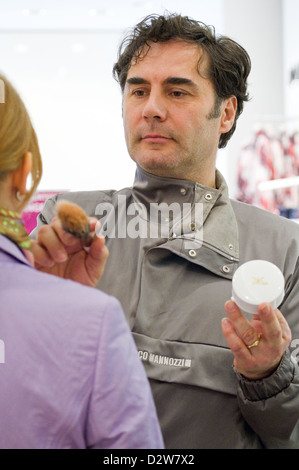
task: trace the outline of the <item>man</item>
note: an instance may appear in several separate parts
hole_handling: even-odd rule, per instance
[[[120,299],[150,381],[166,446],[170,448],[260,448],[299,447],[299,381],[296,361],[290,356],[291,329],[295,339],[299,334],[298,274],[299,235],[297,225],[256,208],[229,200],[226,183],[215,167],[217,148],[224,147],[233,132],[247,96],[246,83],[250,68],[250,59],[242,47],[226,37],[216,38],[211,28],[180,15],[158,16],[153,15],[141,22],[123,43],[114,71],[123,91],[123,113],[126,142],[130,156],[138,164],[134,186],[120,191],[81,192],[62,196],[83,206],[90,216],[96,216],[102,220],[102,230],[106,236],[110,256],[98,287]],[[244,316],[234,302],[230,301],[232,277],[238,266],[251,259],[263,259],[273,262],[283,271],[286,283],[286,293],[279,310],[274,310],[265,302],[259,306],[259,314],[252,318]],[[34,250],[37,263],[49,272],[62,274],[71,261],[73,241],[69,236],[67,242],[56,218],[49,226],[54,213],[55,198],[48,201],[38,223],[41,228],[36,230],[37,243]],[[46,260],[52,265],[49,269],[44,267]],[[67,276],[77,276],[75,269]]]

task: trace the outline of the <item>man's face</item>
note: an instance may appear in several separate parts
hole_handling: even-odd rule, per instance
[[[169,41],[164,43],[152,43],[148,54],[130,67],[125,85],[123,101],[123,111],[125,135],[127,145],[130,156],[142,168],[154,174],[168,177],[193,180],[206,184],[211,184],[210,177],[214,178],[216,154],[221,133],[228,131],[227,126],[226,100],[220,105],[217,117],[215,117],[215,93],[211,81],[206,78],[207,59],[204,55],[201,62],[200,75],[198,71],[198,61],[202,54],[202,50],[197,45],[179,41]]]

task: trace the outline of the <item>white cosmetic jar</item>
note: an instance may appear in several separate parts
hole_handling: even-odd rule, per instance
[[[241,265],[236,271],[232,280],[232,299],[237,304],[239,308],[245,312],[253,314],[258,313],[258,306],[264,302],[270,303],[273,308],[274,309],[278,308],[284,297],[284,278],[282,273],[277,266],[270,262],[262,260],[252,260]]]

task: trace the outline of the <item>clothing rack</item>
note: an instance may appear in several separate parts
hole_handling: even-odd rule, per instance
[[[265,181],[258,184],[258,190],[260,191],[275,190],[294,187],[299,186],[299,177],[295,176],[294,177],[284,178],[280,178],[268,181]],[[298,124],[298,133],[299,131],[299,117],[294,116],[292,117],[287,117],[279,115],[265,115],[260,117],[259,121],[264,121],[270,126],[274,126],[278,125],[283,128],[289,124]]]
[[[263,115],[261,116],[255,116],[253,127],[253,131],[256,132],[260,129],[271,130],[274,132],[278,130],[286,130],[286,128],[293,127],[292,131],[299,130],[299,116],[288,117],[284,117],[280,115]]]
[[[275,190],[279,189],[295,187],[295,186],[299,186],[299,176],[294,176],[296,177],[283,178],[266,181],[262,182],[258,184],[258,190],[260,191]]]
[[[281,115],[263,115],[255,117],[250,138],[241,148],[238,164],[238,192],[236,198],[240,201],[256,205],[275,213],[280,213],[286,210],[299,210],[299,116],[286,117]]]
[[[293,116],[285,117],[281,115],[256,115],[254,119],[254,122],[258,124],[260,122],[265,122],[271,124],[282,123],[293,122],[297,122],[299,125],[299,116]]]

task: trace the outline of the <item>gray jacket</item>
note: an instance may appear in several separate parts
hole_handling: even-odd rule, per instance
[[[89,214],[102,220],[102,230],[106,237],[110,254],[105,272],[97,287],[120,299],[151,385],[166,446],[171,449],[220,448],[299,448],[299,378],[295,346],[286,352],[279,367],[270,377],[256,381],[246,380],[234,371],[232,354],[221,331],[221,318],[225,316],[224,304],[231,296],[232,276],[239,265],[251,259],[263,259],[275,263],[284,273],[286,288],[285,296],[280,308],[292,329],[293,339],[292,345],[298,345],[299,331],[299,280],[298,275],[299,227],[296,223],[257,208],[229,199],[226,183],[217,170],[217,190],[193,182],[157,177],[138,169],[133,187],[120,190],[68,193],[48,200],[42,213],[38,218],[38,225],[52,221],[56,199],[68,199],[81,205]]]

